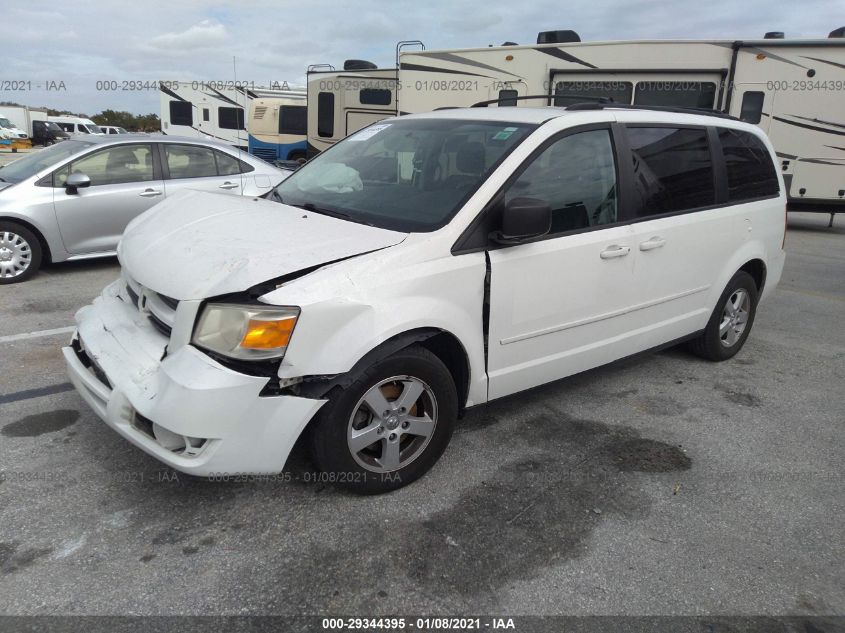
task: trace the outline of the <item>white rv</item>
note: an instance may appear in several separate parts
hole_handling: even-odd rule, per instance
[[[249,143],[246,123],[251,101],[259,96],[287,96],[291,94],[305,96],[305,90],[292,90],[286,87],[278,89],[252,86],[252,82],[222,82],[188,81],[182,82],[160,82],[161,130],[165,134],[211,138],[228,143],[247,151]]]
[[[307,74],[308,107],[308,152],[310,156],[326,149],[338,141],[372,123],[396,114],[398,95],[396,68],[380,69],[370,62],[359,60],[347,60],[344,64],[344,70],[340,71],[329,65],[323,64],[309,67]]]
[[[767,132],[777,150],[792,209],[845,210],[845,38],[845,30],[837,29],[825,40],[787,40],[782,33],[771,33],[763,40],[582,42],[573,31],[540,32],[536,44],[463,49],[410,51],[398,54],[398,69],[380,70],[398,74],[398,101],[393,111],[402,114],[425,112],[447,107],[467,107],[489,99],[492,106],[570,105],[605,98],[620,104],[715,109],[756,124]],[[309,102],[319,106],[309,108],[309,142],[318,149],[320,103],[329,105],[342,99],[332,84],[312,95],[309,75]],[[333,119],[325,113],[321,120],[336,122],[343,113],[339,105]],[[333,135],[324,146],[337,140]]]
[[[90,119],[86,118],[71,116],[49,116],[47,120],[56,123],[59,127],[72,136],[80,137],[90,135],[102,135],[103,133],[99,126]]]

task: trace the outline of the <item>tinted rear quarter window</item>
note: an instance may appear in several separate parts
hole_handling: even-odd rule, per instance
[[[779,192],[779,184],[775,168],[768,150],[758,137],[748,132],[723,128],[719,130],[719,138],[725,160],[727,172],[729,202],[738,202],[757,198],[777,196]]]
[[[716,198],[713,165],[706,130],[702,128],[648,127],[628,127],[627,132],[628,141],[631,148],[634,171],[634,182],[637,199],[635,203],[635,212],[638,217],[644,217],[689,210],[715,204]]]

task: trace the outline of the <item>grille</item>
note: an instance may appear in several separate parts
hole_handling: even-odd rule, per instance
[[[253,148],[252,154],[257,157],[267,161],[274,161],[277,157],[276,149],[261,148]]]
[[[175,299],[165,296],[142,286],[124,272],[125,287],[127,296],[133,305],[148,318],[155,329],[166,337],[170,339],[179,302]]]

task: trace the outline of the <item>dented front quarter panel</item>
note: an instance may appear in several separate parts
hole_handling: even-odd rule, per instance
[[[435,328],[454,335],[464,348],[470,367],[468,406],[486,401],[482,312],[484,299],[485,255],[481,253],[452,256],[448,251],[449,239],[438,239],[430,234],[412,234],[397,248],[383,249],[325,267],[262,296],[261,301],[269,304],[299,306],[302,312],[278,375],[283,379],[341,374],[347,372],[366,354],[394,336],[420,328]]]

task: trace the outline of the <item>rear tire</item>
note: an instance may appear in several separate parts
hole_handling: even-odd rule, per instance
[[[361,373],[351,385],[332,394],[319,413],[310,434],[311,451],[314,461],[323,473],[322,480],[361,494],[379,494],[400,488],[413,482],[433,467],[449,443],[458,409],[457,391],[450,373],[441,360],[425,348],[412,346],[376,363]]]
[[[13,222],[0,221],[0,285],[4,285],[23,282],[28,280],[36,274],[41,265],[43,253],[40,241],[28,228]]]
[[[736,355],[743,346],[749,335],[754,321],[759,296],[755,280],[746,271],[739,271],[732,278],[721,295],[704,331],[699,337],[689,342],[688,347],[691,352],[703,358],[713,361],[724,361]]]

